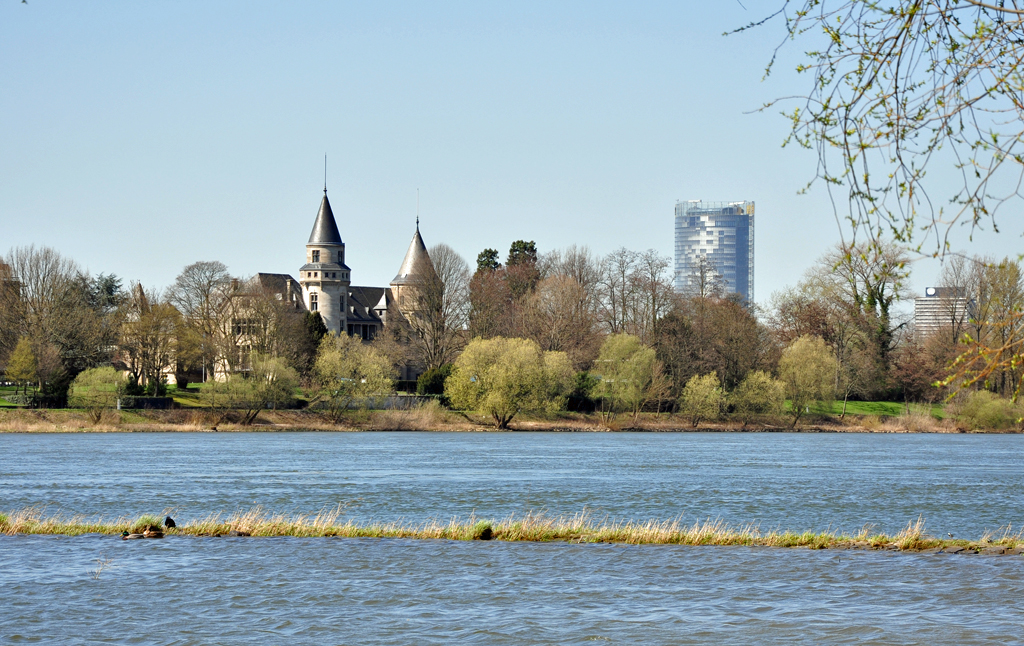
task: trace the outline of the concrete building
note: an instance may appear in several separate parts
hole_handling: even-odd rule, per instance
[[[698,200],[677,202],[675,209],[675,288],[682,293],[694,288],[694,280],[702,256],[711,263],[724,280],[726,293],[737,293],[742,295],[745,301],[752,302],[754,298],[754,201],[732,202],[705,202]]]
[[[915,298],[914,309],[914,325],[915,333],[922,339],[943,329],[960,327],[969,319],[971,306],[969,299],[950,288],[936,287],[926,287],[924,296]]]

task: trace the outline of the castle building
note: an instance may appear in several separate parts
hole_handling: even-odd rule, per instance
[[[302,289],[304,306],[311,312],[319,312],[328,330],[336,334],[348,330],[348,302],[351,270],[345,263],[345,245],[341,238],[325,188],[323,197],[306,248],[306,263],[300,269],[299,283]]]
[[[355,286],[351,284],[351,270],[345,262],[345,247],[325,189],[306,247],[305,262],[300,268],[298,281],[286,274],[257,274],[257,280],[262,287],[276,293],[278,298],[294,303],[297,309],[319,313],[329,332],[354,336],[369,342],[388,325],[397,325],[409,328],[408,321],[421,307],[421,290],[438,277],[420,232],[418,217],[414,235],[398,272],[388,287]],[[422,371],[411,365],[402,370],[401,379],[414,380]]]

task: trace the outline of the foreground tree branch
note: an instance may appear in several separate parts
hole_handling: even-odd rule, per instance
[[[856,237],[861,231],[874,240],[891,238],[931,255],[940,256],[950,250],[949,233],[955,225],[998,230],[997,213],[1006,204],[1019,201],[1024,174],[1024,75],[1019,71],[1024,57],[1024,10],[1017,1],[989,3],[974,0],[787,0],[779,13],[785,21],[787,37],[808,47],[797,72],[810,75],[806,96],[775,100],[764,107],[784,106],[791,125],[790,142],[818,151],[818,166],[811,183],[824,182],[837,206],[837,217],[849,219]]]

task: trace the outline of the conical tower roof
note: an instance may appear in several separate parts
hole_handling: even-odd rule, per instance
[[[325,189],[324,194],[309,240],[307,244],[311,245],[315,244],[324,245],[343,245],[343,244]]]
[[[391,281],[391,285],[403,285],[421,283],[436,275],[435,271],[417,225],[417,228],[399,271],[395,278]]]

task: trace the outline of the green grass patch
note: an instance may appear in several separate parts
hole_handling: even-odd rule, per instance
[[[846,414],[857,416],[883,416],[896,418],[905,415],[908,409],[904,402],[884,401],[847,401],[846,406]],[[945,416],[943,403],[931,404],[910,403],[911,413],[917,413],[926,412],[940,421]],[[809,414],[827,414],[837,417],[843,414],[843,401],[833,401],[830,409],[823,410],[812,406]],[[788,412],[792,411],[791,401],[787,400],[784,408]]]

